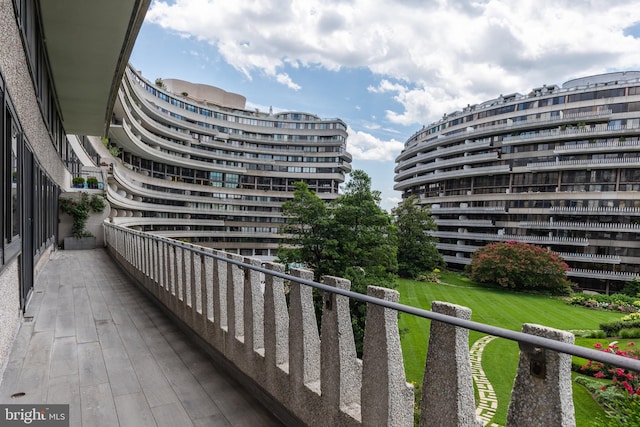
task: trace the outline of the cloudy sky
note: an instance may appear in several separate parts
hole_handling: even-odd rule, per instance
[[[515,92],[524,93],[543,84],[558,84],[575,77],[620,70],[640,70],[640,10],[637,0],[392,0],[153,0],[131,58],[132,64],[148,78],[176,78],[213,85],[246,96],[250,108],[304,111],[328,118],[339,117],[349,125],[348,151],[352,153],[354,169],[363,169],[372,177],[374,189],[382,191],[384,208],[390,210],[399,200],[399,194],[393,191],[394,161],[405,140],[421,127],[465,106]]]

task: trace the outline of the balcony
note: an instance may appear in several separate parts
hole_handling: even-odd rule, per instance
[[[70,426],[160,425],[173,426],[201,425],[231,425],[282,426],[280,422],[203,351],[193,345],[189,337],[140,291],[104,250],[60,251],[55,254],[39,277],[0,385],[0,402],[18,404],[61,403],[70,404]]]
[[[531,171],[553,170],[586,169],[592,168],[596,169],[617,168],[636,168],[640,161],[640,157],[633,158],[601,159],[566,160],[562,160],[547,162],[527,163],[526,168]]]
[[[589,241],[585,238],[580,238],[553,236],[514,235],[502,234],[478,233],[462,231],[460,232],[438,231],[430,231],[429,235],[440,238],[446,238],[462,240],[471,240],[497,242],[498,241],[514,241],[544,245],[558,244],[584,247],[589,246]]]
[[[366,296],[349,291],[350,281],[327,276],[323,283],[312,282],[310,271],[293,269],[290,275],[284,274],[283,266],[186,244],[105,223],[105,233],[109,257],[105,251],[57,252],[41,274],[0,388],[0,399],[14,403],[70,402],[72,425],[169,425],[210,424],[272,426],[280,425],[413,426],[414,388],[406,383],[398,327],[398,311],[432,320],[421,403],[421,426],[481,425],[493,417],[485,379],[476,408],[472,381],[478,382],[478,356],[470,352],[468,330],[520,342],[520,362],[509,405],[507,425],[575,425],[571,393],[570,354],[640,371],[639,361],[572,345],[573,334],[525,323],[520,333],[470,321],[471,311],[465,307],[434,301],[431,312],[399,304],[397,291],[371,286]],[[362,360],[356,357],[349,311],[349,298],[367,302],[367,322]],[[318,331],[311,291],[312,287],[323,291],[322,327]],[[267,411],[258,402],[267,403]]]
[[[555,221],[551,222],[535,221],[524,221],[519,223],[519,228],[545,230],[579,230],[586,231],[626,233],[640,233],[640,224],[632,223],[591,222],[573,222]]]

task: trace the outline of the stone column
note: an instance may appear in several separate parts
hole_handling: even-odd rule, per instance
[[[320,378],[320,341],[313,300],[312,288],[292,281],[290,291],[290,340],[289,344],[290,364],[290,371],[292,386],[294,391],[301,389],[303,385],[319,382]],[[313,280],[313,271],[298,269],[293,269],[290,275],[307,280]]]
[[[506,425],[515,427],[540,426],[554,426],[571,427],[576,425],[572,394],[571,371],[571,355],[556,352],[521,343],[520,359],[509,406]],[[571,344],[574,344],[574,334],[534,324],[523,324],[522,332],[533,335],[544,337]]]
[[[361,370],[358,364],[349,306],[349,301],[347,297],[331,293],[325,291],[323,312],[321,326],[321,392],[328,416],[335,421],[335,425],[339,424],[340,410],[357,420],[360,420],[360,406]],[[324,278],[325,284],[341,289],[349,290],[351,285],[350,280],[328,276]],[[331,425],[331,421],[326,425]]]
[[[398,312],[371,303],[367,303],[367,313],[363,355],[362,394],[362,425],[367,426],[413,426],[414,396],[413,387],[406,382],[400,338],[398,327]],[[399,302],[399,293],[391,289],[380,287],[369,286],[367,292],[369,296],[393,302]]]
[[[269,370],[276,366],[280,366],[288,364],[289,318],[284,289],[284,281],[282,278],[267,274],[265,278],[264,305],[264,331],[265,353],[265,362]],[[267,263],[266,268],[280,273],[284,273],[284,265],[272,263]]]
[[[250,361],[256,360],[254,354],[260,349],[264,349],[264,296],[260,281],[260,272],[250,269],[245,269],[244,274],[244,322],[245,358],[252,365],[247,367],[251,371],[252,375],[255,375],[255,371],[258,367]],[[257,267],[261,266],[260,260],[253,258],[245,258],[243,262]]]
[[[468,330],[441,322],[432,320],[430,334],[422,393],[420,426],[460,427],[465,426],[482,426],[475,413],[475,402],[469,351]],[[468,320],[471,320],[471,310],[465,307],[448,303],[433,301],[431,311]]]

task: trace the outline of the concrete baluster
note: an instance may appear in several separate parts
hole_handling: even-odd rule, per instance
[[[177,267],[177,291],[178,296],[176,300],[175,313],[181,320],[184,316],[187,298],[187,293],[186,289],[187,285],[187,275],[186,271],[187,267],[186,259],[188,250],[181,247],[178,250],[176,263]]]
[[[267,369],[271,369],[271,365],[285,367],[288,373],[289,318],[284,291],[284,279],[267,274],[265,278],[264,303],[264,325],[265,357]],[[266,263],[266,269],[282,273],[284,272],[284,265],[272,263]]]
[[[246,354],[245,360],[254,360],[254,353],[257,352],[264,356],[264,298],[262,285],[260,279],[261,273],[254,270],[246,269],[244,273],[244,330],[245,334],[244,338]],[[255,266],[261,266],[261,260],[253,258],[245,258],[243,262]],[[252,364],[248,367],[251,371],[252,375],[255,374],[256,365]]]
[[[367,312],[363,354],[362,393],[362,425],[367,426],[413,426],[414,398],[414,391],[412,386],[406,382],[400,338],[398,327],[398,312],[367,302]],[[368,295],[380,299],[393,302],[399,302],[399,293],[391,289],[379,287],[369,286],[367,291]]]
[[[321,324],[321,393],[325,407],[325,411],[329,420],[327,425],[345,425],[349,423],[348,417],[359,422],[361,418],[360,412],[361,367],[357,358],[349,306],[349,299],[344,296],[331,293],[325,293],[323,299],[323,312]],[[351,284],[349,280],[327,276],[323,279],[325,284],[339,289],[350,290]]]
[[[482,426],[482,422],[476,418],[475,403],[469,349],[468,330],[438,321],[432,320],[422,391],[420,426],[460,427],[465,426]],[[448,303],[433,301],[431,311],[467,320],[471,319],[471,310],[465,307]]]
[[[264,302],[264,365],[265,373],[264,380],[268,390],[280,401],[285,402],[291,399],[289,385],[289,356],[288,352],[289,344],[289,317],[284,290],[284,279],[266,273],[265,279]],[[280,273],[284,273],[284,266],[280,264],[268,263],[264,266],[269,270]]]
[[[506,425],[515,427],[542,426],[548,426],[571,427],[576,425],[572,393],[571,370],[571,355],[560,353],[521,343],[519,364],[509,406]],[[574,344],[574,337],[571,333],[533,324],[523,324],[522,332],[529,334],[548,338],[570,344]]]
[[[238,265],[231,263],[227,263],[227,291],[226,295],[227,307],[227,335],[228,349],[234,349],[235,343],[231,342],[239,337],[242,341],[244,339],[243,306],[244,280],[244,272]],[[243,257],[233,254],[227,254],[227,258],[237,261],[242,261]]]
[[[213,287],[214,273],[213,269],[214,261],[212,257],[202,255],[202,268],[201,266],[202,277],[201,281],[203,289],[202,291],[203,295],[203,309],[204,337],[208,338],[210,333],[209,330],[212,326],[214,318],[213,293]]]
[[[311,287],[292,281],[290,292],[290,339],[289,343],[290,375],[291,385],[294,399],[303,397],[305,385],[319,395],[320,391],[320,340]],[[290,275],[307,280],[313,280],[313,271],[298,269],[292,269]]]
[[[192,275],[192,257],[193,253],[188,247],[183,250],[183,273],[184,281],[183,285],[184,293],[183,305],[185,310],[185,316],[187,311],[192,308]]]
[[[212,296],[214,328],[209,331],[208,341],[214,343],[215,348],[224,349],[224,332],[226,331],[227,323],[226,294],[226,277],[227,273],[226,262],[215,258],[213,262]],[[221,253],[215,252],[217,256]]]

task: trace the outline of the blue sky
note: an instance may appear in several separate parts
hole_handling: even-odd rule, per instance
[[[328,118],[339,117],[349,125],[348,151],[353,154],[353,169],[362,169],[372,177],[373,188],[382,192],[382,207],[390,211],[400,199],[400,194],[393,191],[394,159],[402,149],[404,141],[423,126],[465,106],[515,92],[524,93],[543,84],[558,84],[575,77],[619,70],[640,70],[640,10],[636,0],[375,0],[153,0],[131,56],[131,63],[149,79],[174,78],[212,85],[244,95],[250,108],[303,111]]]

